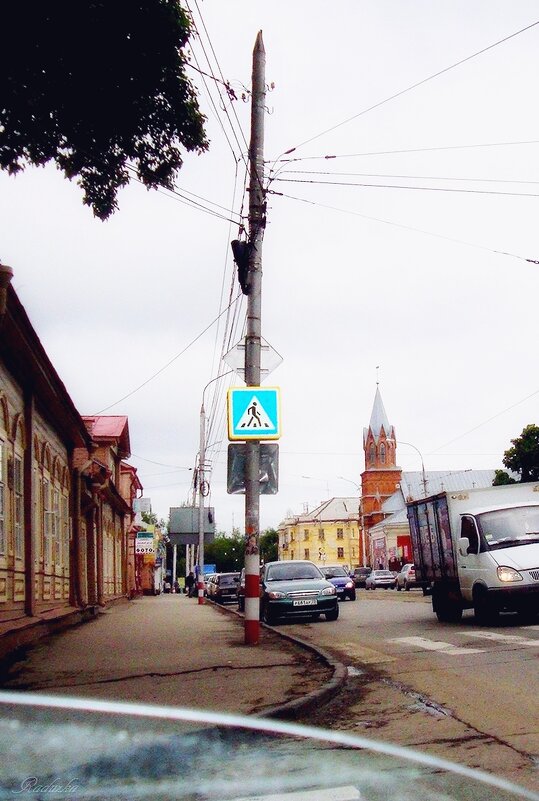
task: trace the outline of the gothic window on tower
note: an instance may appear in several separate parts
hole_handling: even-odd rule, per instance
[[[375,461],[375,447],[373,443],[371,443],[369,450],[369,463],[374,465]]]
[[[385,464],[386,462],[386,447],[384,443],[381,443],[380,448],[380,460],[381,464]]]

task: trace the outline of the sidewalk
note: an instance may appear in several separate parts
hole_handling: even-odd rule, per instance
[[[307,706],[335,693],[345,678],[344,668],[312,650],[308,650],[269,628],[261,626],[259,646],[244,646],[243,618],[231,611],[209,603],[202,605],[182,594],[167,594],[156,597],[145,597],[107,609],[94,620],[43,640],[28,650],[26,657],[13,664],[2,684],[3,688],[114,700],[131,701],[244,713],[292,717]]]

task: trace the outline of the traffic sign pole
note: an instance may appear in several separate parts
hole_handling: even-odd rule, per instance
[[[251,135],[249,152],[250,172],[249,215],[249,258],[247,312],[247,327],[245,341],[245,381],[248,386],[260,385],[261,344],[262,243],[266,217],[266,203],[264,185],[264,161],[263,157],[265,101],[265,52],[262,35],[259,30],[253,52],[251,110]],[[259,482],[260,441],[255,439],[246,442],[245,506],[245,645],[257,645],[259,641]]]

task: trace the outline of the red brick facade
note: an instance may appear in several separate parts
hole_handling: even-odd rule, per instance
[[[381,510],[383,502],[395,492],[401,479],[401,470],[396,464],[396,440],[394,428],[388,422],[379,391],[377,387],[369,428],[364,430],[363,444],[365,456],[365,469],[361,476],[362,484],[362,495],[361,504],[364,529],[366,533],[385,516]]]

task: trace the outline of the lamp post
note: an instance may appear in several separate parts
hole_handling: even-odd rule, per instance
[[[228,371],[209,381],[203,389],[200,416],[199,447],[198,484],[198,492],[199,496],[198,501],[198,557],[197,564],[198,568],[197,587],[198,604],[203,606],[204,602],[204,498],[207,494],[207,485],[205,481],[205,416],[204,397],[206,389],[213,383],[230,374],[233,371]]]
[[[396,446],[398,444],[405,445],[412,448],[417,452],[420,457],[421,462],[422,480],[424,493],[424,497],[427,497],[427,481],[423,458],[422,454],[418,448],[414,445],[408,442],[405,442],[401,440],[395,442]]]

